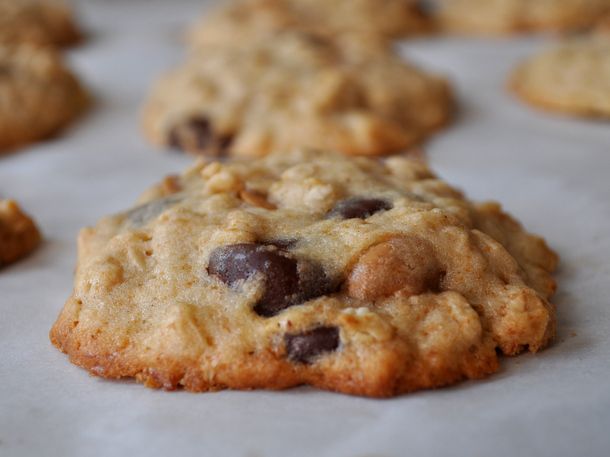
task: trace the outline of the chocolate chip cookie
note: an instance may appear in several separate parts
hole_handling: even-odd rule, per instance
[[[68,4],[61,0],[0,0],[0,42],[11,44],[27,43],[37,45],[45,45],[64,46],[73,44],[80,40],[81,34],[76,24],[71,10]]]
[[[0,45],[0,153],[28,143],[48,137],[58,132],[77,117],[87,105],[87,95],[73,74],[64,64],[60,55],[51,49],[28,45]]]
[[[192,391],[263,388],[278,389],[304,384],[351,394],[385,396],[487,376],[498,369],[498,352],[513,355],[525,350],[538,351],[552,339],[555,329],[555,308],[548,300],[556,286],[550,275],[558,259],[541,238],[528,233],[495,203],[475,204],[432,174],[422,162],[396,155],[386,160],[362,157],[348,158],[339,153],[293,151],[257,159],[200,162],[180,176],[171,176],[145,194],[136,207],[105,219],[80,233],[75,288],[50,333],[51,341],[74,362],[96,375],[108,378],[134,378],[150,387],[173,389],[181,386]]]
[[[450,119],[452,108],[452,93],[446,81],[405,62],[377,42],[365,41],[356,38],[340,40],[307,33],[285,32],[272,41],[245,43],[241,46],[211,46],[199,48],[185,64],[161,79],[154,88],[144,109],[143,123],[146,136],[155,144],[213,156],[238,156],[259,157],[275,150],[289,150],[295,146],[339,151],[349,155],[380,155],[400,152],[422,141]]]
[[[610,30],[601,28],[598,33],[568,40],[564,43],[534,56],[523,63],[513,72],[510,81],[510,88],[528,103],[549,110],[585,116],[610,118]]]
[[[16,261],[32,252],[39,244],[41,240],[41,235],[32,219],[22,211],[16,202],[12,200],[4,200],[0,199],[0,268]]]
[[[225,46],[228,42],[238,46],[253,40],[270,40],[279,32],[287,30],[298,30],[330,35],[346,33],[359,33],[386,38],[394,38],[425,32],[429,27],[429,20],[417,1],[407,0],[244,0],[233,2],[206,15],[190,30],[189,39],[194,46],[215,44]]]
[[[595,23],[601,15],[610,11],[610,1],[605,0],[454,0],[436,0],[437,7],[436,12],[440,27],[452,31],[469,34],[500,34],[530,31],[553,30],[569,30],[589,27]]]

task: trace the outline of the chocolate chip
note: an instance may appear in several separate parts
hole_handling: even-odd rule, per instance
[[[340,285],[327,276],[322,266],[317,263],[310,261],[300,261],[297,265],[298,269],[299,283],[299,294],[298,298],[300,302],[306,301],[325,295],[332,293],[338,289]]]
[[[227,150],[228,150],[232,143],[234,138],[233,135],[226,134],[218,137],[217,144],[218,142],[218,149],[222,155],[226,154]]]
[[[382,199],[357,197],[353,197],[345,200],[339,201],[328,214],[327,217],[340,217],[344,219],[358,218],[365,219],[380,211],[392,209],[392,204]]]
[[[129,210],[125,215],[130,223],[135,226],[141,226],[158,216],[167,209],[181,200],[179,197],[171,196],[154,200]]]
[[[204,118],[198,117],[196,118],[192,118],[183,123],[178,125],[171,130],[169,136],[169,142],[170,146],[178,148],[183,148],[186,141],[199,148],[204,148],[208,143],[212,135],[210,122]]]
[[[230,286],[234,286],[240,282],[252,279],[258,276],[262,280],[264,289],[263,294],[253,308],[258,315],[265,317],[272,317],[287,308],[324,294],[333,288],[334,283],[328,280],[322,267],[308,260],[296,259],[289,253],[272,245],[243,243],[216,248],[211,254],[208,266],[208,273],[219,278],[223,282]]]
[[[325,326],[321,326],[305,332],[299,333],[289,333],[284,336],[287,357],[291,362],[309,364],[318,356],[326,352],[331,352],[337,349],[340,343],[339,330],[337,327]]]
[[[233,139],[232,135],[224,134],[217,134],[214,130],[210,121],[206,117],[199,116],[191,118],[184,122],[174,127],[169,133],[168,142],[171,147],[194,153],[217,157],[224,156],[231,144]]]

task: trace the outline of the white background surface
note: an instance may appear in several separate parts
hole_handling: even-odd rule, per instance
[[[147,455],[277,457],[530,456],[610,456],[610,124],[544,115],[520,104],[503,90],[505,76],[515,62],[546,43],[544,38],[492,41],[434,39],[407,43],[403,49],[417,61],[452,77],[462,103],[456,124],[429,144],[431,163],[438,173],[477,199],[498,199],[530,229],[544,235],[563,258],[558,277],[559,334],[555,345],[541,353],[503,361],[502,371],[487,380],[380,401],[340,395],[303,388],[282,392],[223,392],[206,394],[154,391],[129,382],[110,382],[90,377],[49,344],[47,333],[71,289],[77,230],[103,215],[129,207],[138,194],[165,174],[183,169],[191,160],[181,155],[155,152],[139,136],[137,116],[139,107],[152,79],[182,58],[178,32],[202,9],[198,1],[81,2],[82,18],[93,35],[88,43],[70,53],[70,60],[99,99],[96,110],[59,140],[47,142],[0,159],[0,194],[18,199],[39,221],[47,241],[32,257],[0,272],[0,456],[60,456]]]

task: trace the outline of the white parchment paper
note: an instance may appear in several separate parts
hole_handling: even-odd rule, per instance
[[[71,290],[77,230],[106,214],[129,207],[141,191],[167,173],[181,171],[191,160],[185,156],[155,152],[141,138],[138,128],[138,109],[153,78],[182,59],[180,28],[195,17],[204,4],[193,1],[90,1],[81,2],[82,19],[90,31],[90,42],[68,54],[73,65],[99,99],[95,111],[61,138],[0,158],[0,195],[18,199],[38,220],[46,237],[45,245],[30,258],[0,272],[0,456],[108,456],[112,455],[288,457],[523,456],[609,456],[610,446],[610,124],[547,115],[524,106],[503,90],[506,74],[518,60],[548,43],[550,38],[503,40],[429,39],[400,44],[401,50],[418,62],[451,77],[461,100],[457,123],[429,144],[431,162],[439,174],[477,199],[498,199],[531,230],[543,234],[563,258],[558,277],[559,334],[555,345],[539,354],[504,360],[501,371],[487,380],[380,401],[346,396],[304,388],[280,392],[223,392],[206,394],[154,391],[129,382],[112,382],[90,377],[50,345],[46,334]]]

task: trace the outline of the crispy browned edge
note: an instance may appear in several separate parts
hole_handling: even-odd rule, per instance
[[[483,353],[472,352],[462,366],[435,370],[432,375],[429,368],[422,365],[405,367],[404,361],[398,353],[390,353],[376,369],[375,373],[363,379],[356,378],[350,370],[335,371],[330,375],[321,368],[313,366],[296,366],[269,351],[251,356],[236,363],[225,363],[214,375],[223,381],[208,380],[194,360],[155,359],[155,364],[160,368],[150,369],[145,361],[118,353],[110,353],[103,347],[97,348],[95,343],[87,342],[90,349],[86,354],[81,349],[81,343],[69,335],[75,323],[68,320],[65,315],[61,316],[50,331],[50,339],[57,348],[68,355],[72,363],[86,369],[92,375],[110,379],[132,378],[150,388],[161,388],[169,391],[181,388],[193,392],[215,391],[225,389],[249,390],[254,389],[280,390],[301,385],[308,385],[341,393],[374,397],[389,397],[421,389],[442,387],[462,380],[483,378],[497,371],[499,366],[498,359],[494,351]]]

